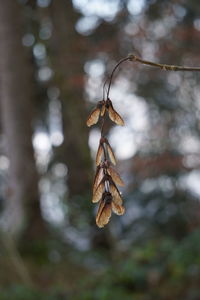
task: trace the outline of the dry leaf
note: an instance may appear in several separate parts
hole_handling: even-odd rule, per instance
[[[100,165],[104,152],[103,146],[101,142],[100,143],[97,151],[96,160],[96,166]]]
[[[125,185],[123,181],[117,171],[112,168],[113,167],[108,167],[107,169],[109,174],[112,178],[112,179],[115,183],[116,184],[120,186],[124,186]]]
[[[88,127],[89,127],[97,123],[99,119],[100,113],[100,108],[96,107],[90,114],[88,118],[86,123]]]
[[[123,215],[125,211],[125,208],[123,206],[119,205],[118,205],[114,202],[112,202],[111,207],[112,205],[112,210],[115,214],[119,215]]]

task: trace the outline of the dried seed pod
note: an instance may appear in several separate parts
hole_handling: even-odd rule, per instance
[[[123,126],[124,126],[124,121],[120,115],[111,107],[109,107],[108,111],[110,119],[118,125]]]
[[[93,203],[97,203],[102,197],[102,195],[104,191],[105,187],[103,178],[102,180],[97,187],[95,193],[93,195],[92,201]]]
[[[88,127],[89,127],[97,123],[99,119],[100,115],[103,116],[105,112],[105,100],[101,100],[103,101],[99,101],[95,109],[93,110],[92,111],[88,117],[87,121],[86,123]]]
[[[98,181],[99,174],[101,167],[99,166],[101,165],[97,166],[94,178],[93,182],[93,186],[92,191],[93,189],[93,195],[96,189],[99,184]]]
[[[101,161],[103,157],[104,151],[102,143],[100,142],[97,152],[96,159],[96,166],[100,165]]]
[[[115,214],[119,215],[123,215],[125,213],[125,209],[122,205],[118,205],[114,202],[112,200],[111,208],[112,206],[112,210]]]
[[[99,119],[100,113],[101,112],[100,108],[96,107],[90,114],[87,119],[86,123],[88,127],[89,127],[97,123]]]
[[[112,178],[112,179],[115,183],[116,184],[120,186],[124,186],[125,185],[123,181],[117,171],[110,166],[107,168],[108,173]]]
[[[97,168],[94,180],[93,187],[93,194],[94,194],[97,188],[97,187],[103,178],[104,175],[103,168],[99,165]]]
[[[90,114],[87,120],[87,126],[91,126],[97,123],[100,117],[103,117],[103,121],[101,129],[101,136],[96,156],[96,164],[97,168],[93,184],[93,193],[92,202],[96,203],[100,201],[98,210],[96,218],[96,223],[98,227],[103,228],[109,221],[113,210],[114,214],[120,215],[124,214],[125,210],[122,205],[123,201],[119,191],[116,185],[124,186],[124,183],[120,176],[111,166],[112,164],[116,165],[116,160],[114,152],[107,139],[103,136],[104,116],[107,109],[109,117],[112,121],[119,125],[124,125],[124,121],[121,117],[115,110],[110,99],[99,101],[96,107]],[[108,154],[109,159],[106,158]]]
[[[108,110],[109,118],[118,125],[123,126],[124,126],[124,121],[120,115],[118,114],[114,108],[110,99],[108,99],[107,102],[106,106]]]
[[[104,201],[103,200],[102,198],[101,201],[100,201],[96,217],[96,224],[99,226],[97,227],[102,227],[100,226],[98,225],[100,224],[101,225],[102,224],[98,221],[101,219],[101,214],[105,205]]]
[[[119,191],[114,182],[110,182],[110,187],[109,185],[110,191],[111,193],[113,198],[113,202],[118,205],[122,205],[123,201],[123,200]]]
[[[96,222],[97,226],[101,228],[105,226],[109,221],[111,216],[112,210],[111,208],[112,198],[111,194],[109,192],[105,192],[102,197],[102,199],[100,203],[96,218]]]
[[[111,203],[109,204],[103,202],[103,200],[100,204],[96,219],[96,223],[98,227],[102,228],[103,227],[107,224],[108,224],[109,221],[111,216],[112,211],[111,207]]]
[[[106,146],[107,144],[107,149],[109,157],[111,161],[115,166],[116,164],[116,159],[113,151],[108,141],[107,140]]]

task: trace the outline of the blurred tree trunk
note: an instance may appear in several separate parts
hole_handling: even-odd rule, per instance
[[[88,143],[88,130],[86,127],[86,119],[87,115],[84,98],[83,99],[84,81],[83,65],[85,61],[84,38],[76,32],[75,27],[77,16],[73,9],[72,2],[70,1],[61,0],[59,1],[52,1],[50,9],[53,24],[52,49],[53,53],[52,57],[55,73],[56,82],[61,91],[61,95],[63,118],[64,143],[59,152],[60,158],[67,166],[69,171],[68,180],[69,191],[70,197],[87,194],[91,184],[91,161]]]
[[[9,176],[9,187],[5,207],[5,221],[6,225],[11,232],[16,233],[23,229],[29,241],[44,235],[45,227],[41,216],[39,200],[38,185],[38,176],[35,163],[32,142],[32,131],[31,124],[33,111],[31,98],[33,89],[31,85],[31,63],[22,44],[22,17],[21,13],[22,7],[18,4],[16,0],[0,0],[0,97],[2,126],[5,137],[6,152],[10,161]],[[26,224],[25,228],[22,227]]]

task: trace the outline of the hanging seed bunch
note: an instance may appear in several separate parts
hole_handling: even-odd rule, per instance
[[[109,98],[109,91],[112,77],[111,77],[107,95],[107,100],[103,100],[98,102],[94,110],[90,114],[87,120],[87,126],[89,127],[97,123],[102,118],[101,135],[97,152],[96,157],[96,171],[93,186],[92,192],[93,194],[92,198],[92,202],[95,203],[99,202],[99,206],[96,218],[96,223],[99,228],[103,227],[109,222],[112,212],[118,215],[123,215],[125,211],[122,198],[117,186],[124,186],[124,183],[117,171],[113,168],[116,164],[116,160],[115,155],[112,148],[107,139],[104,135],[104,127],[106,116],[107,115],[112,121],[118,125],[123,126],[124,122],[122,118],[119,114],[114,108],[112,102]]]
[[[95,203],[99,202],[99,206],[96,218],[96,223],[98,227],[103,227],[109,222],[112,212],[118,215],[123,215],[125,211],[122,198],[117,186],[124,186],[124,183],[120,176],[117,172],[113,167],[116,163],[116,159],[112,148],[103,133],[103,129],[104,125],[106,112],[107,112],[110,119],[118,125],[124,126],[124,122],[120,115],[116,112],[110,99],[99,101],[96,107],[90,114],[87,120],[87,126],[91,126],[97,123],[100,117],[102,118],[101,138],[100,139],[96,157],[96,172],[93,185],[93,191],[92,202]]]
[[[99,202],[99,206],[96,218],[96,223],[98,227],[103,227],[109,222],[112,212],[112,211],[118,215],[123,215],[125,211],[122,198],[117,186],[121,186],[125,185],[119,175],[113,167],[113,165],[116,165],[116,161],[114,153],[107,139],[104,134],[104,129],[105,117],[108,113],[109,118],[115,123],[122,126],[124,125],[124,121],[114,108],[112,102],[109,97],[109,94],[114,73],[119,66],[121,64],[126,61],[136,62],[147,65],[159,68],[162,70],[175,71],[200,71],[200,67],[189,67],[170,65],[162,64],[150,61],[145,60],[133,54],[129,54],[128,57],[122,59],[117,63],[112,72],[109,81],[106,98],[105,99],[103,91],[103,100],[98,102],[94,110],[90,114],[87,120],[87,126],[91,126],[97,123],[101,117],[102,121],[101,136],[97,153],[96,158],[96,172],[93,185],[93,193],[92,202],[95,203]],[[106,81],[104,85],[105,88]]]

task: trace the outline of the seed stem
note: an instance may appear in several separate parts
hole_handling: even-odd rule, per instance
[[[111,74],[110,77],[108,88],[107,93],[107,97],[106,97],[108,101],[109,95],[110,90],[113,77],[114,73],[119,66],[121,64],[125,61],[130,60],[129,55],[128,57],[121,59],[116,65],[113,69]]]

